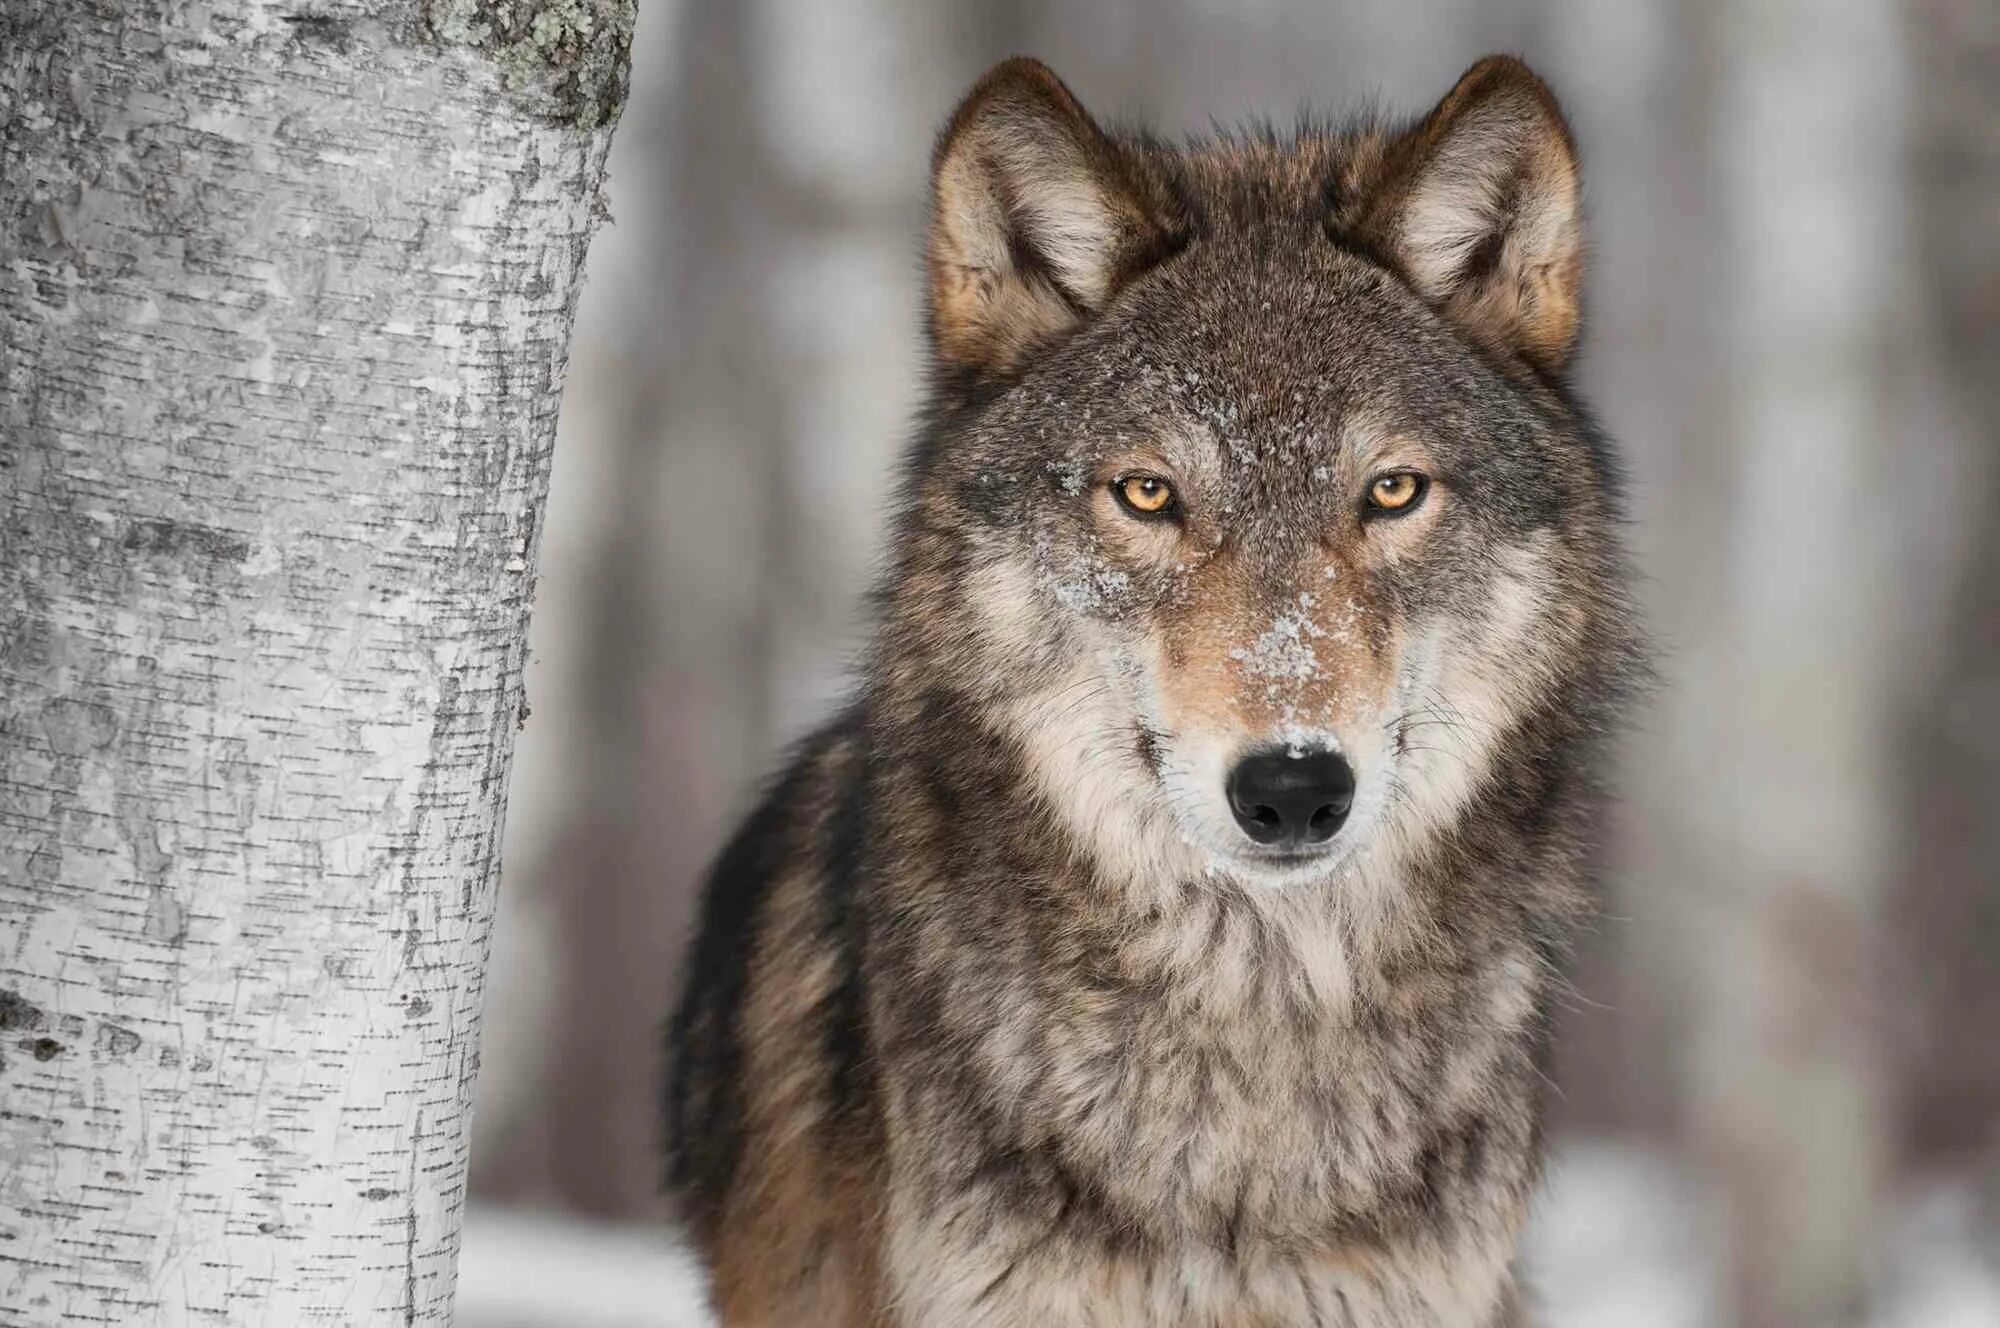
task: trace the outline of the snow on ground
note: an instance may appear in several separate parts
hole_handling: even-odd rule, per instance
[[[1989,1227],[1986,1248],[1980,1248],[1980,1220],[1976,1193],[1968,1184],[1946,1185],[1926,1189],[1906,1209],[1891,1240],[1884,1283],[1884,1311],[1877,1316],[1876,1328],[1993,1328],[2000,1323],[2000,1248],[1992,1247]]]
[[[1665,1156],[1646,1149],[1605,1143],[1572,1143],[1555,1150],[1524,1248],[1522,1274],[1542,1328],[1704,1328],[1719,1323],[1712,1274],[1716,1259],[1701,1240],[1701,1197]]]
[[[1557,1149],[1524,1253],[1524,1270],[1544,1328],[1710,1328],[1720,1321],[1714,1250],[1703,1199],[1688,1170],[1664,1154],[1621,1143],[1568,1142]],[[685,1252],[659,1229],[594,1223],[556,1215],[474,1207],[466,1220],[459,1276],[457,1328],[710,1328],[697,1270]],[[1941,1183],[1916,1193],[1890,1231],[1874,1328],[1993,1328],[2000,1323],[2000,1250],[1979,1248],[1975,1196],[1964,1183]]]
[[[456,1328],[709,1328],[712,1322],[704,1306],[700,1275],[690,1256],[661,1229],[633,1224],[610,1224],[571,1217],[474,1205],[468,1210],[462,1238],[455,1321]]]

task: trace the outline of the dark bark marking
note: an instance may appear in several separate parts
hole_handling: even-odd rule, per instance
[[[242,536],[196,522],[157,517],[137,519],[127,529],[121,541],[122,547],[128,550],[175,558],[195,557],[213,563],[241,563],[250,556],[250,542]]]
[[[17,990],[10,989],[0,992],[0,1031],[11,1031],[16,1029],[38,1031],[47,1025],[47,1016],[42,1010],[21,997]]]
[[[111,1023],[104,1023],[99,1026],[95,1040],[95,1049],[100,1053],[116,1058],[121,1058],[134,1052],[143,1044],[140,1036],[130,1030]]]

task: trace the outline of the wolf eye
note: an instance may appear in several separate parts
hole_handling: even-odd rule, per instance
[[[1174,490],[1167,481],[1153,475],[1130,475],[1114,481],[1113,490],[1121,504],[1132,513],[1144,517],[1158,517],[1166,515],[1174,508],[1176,501]]]
[[[1406,514],[1420,504],[1427,491],[1428,479],[1422,474],[1412,471],[1393,471],[1376,477],[1369,486],[1367,500],[1371,512],[1379,514]]]

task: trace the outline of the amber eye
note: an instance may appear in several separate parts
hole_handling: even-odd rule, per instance
[[[1153,475],[1130,475],[1114,481],[1113,490],[1122,505],[1130,511],[1140,516],[1155,517],[1167,515],[1173,508],[1176,502],[1173,487],[1166,481]]]
[[[1395,471],[1378,476],[1371,482],[1368,492],[1368,506],[1377,513],[1405,514],[1418,506],[1428,487],[1428,479],[1416,471]]]

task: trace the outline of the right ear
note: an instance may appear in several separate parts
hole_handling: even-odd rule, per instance
[[[928,257],[931,335],[936,353],[947,366],[977,376],[1004,373],[1018,365],[1027,350],[1102,309],[1125,282],[1166,255],[1178,242],[1178,213],[1167,185],[1104,134],[1054,73],[1037,60],[1016,57],[995,67],[979,81],[952,117],[934,153]]]

